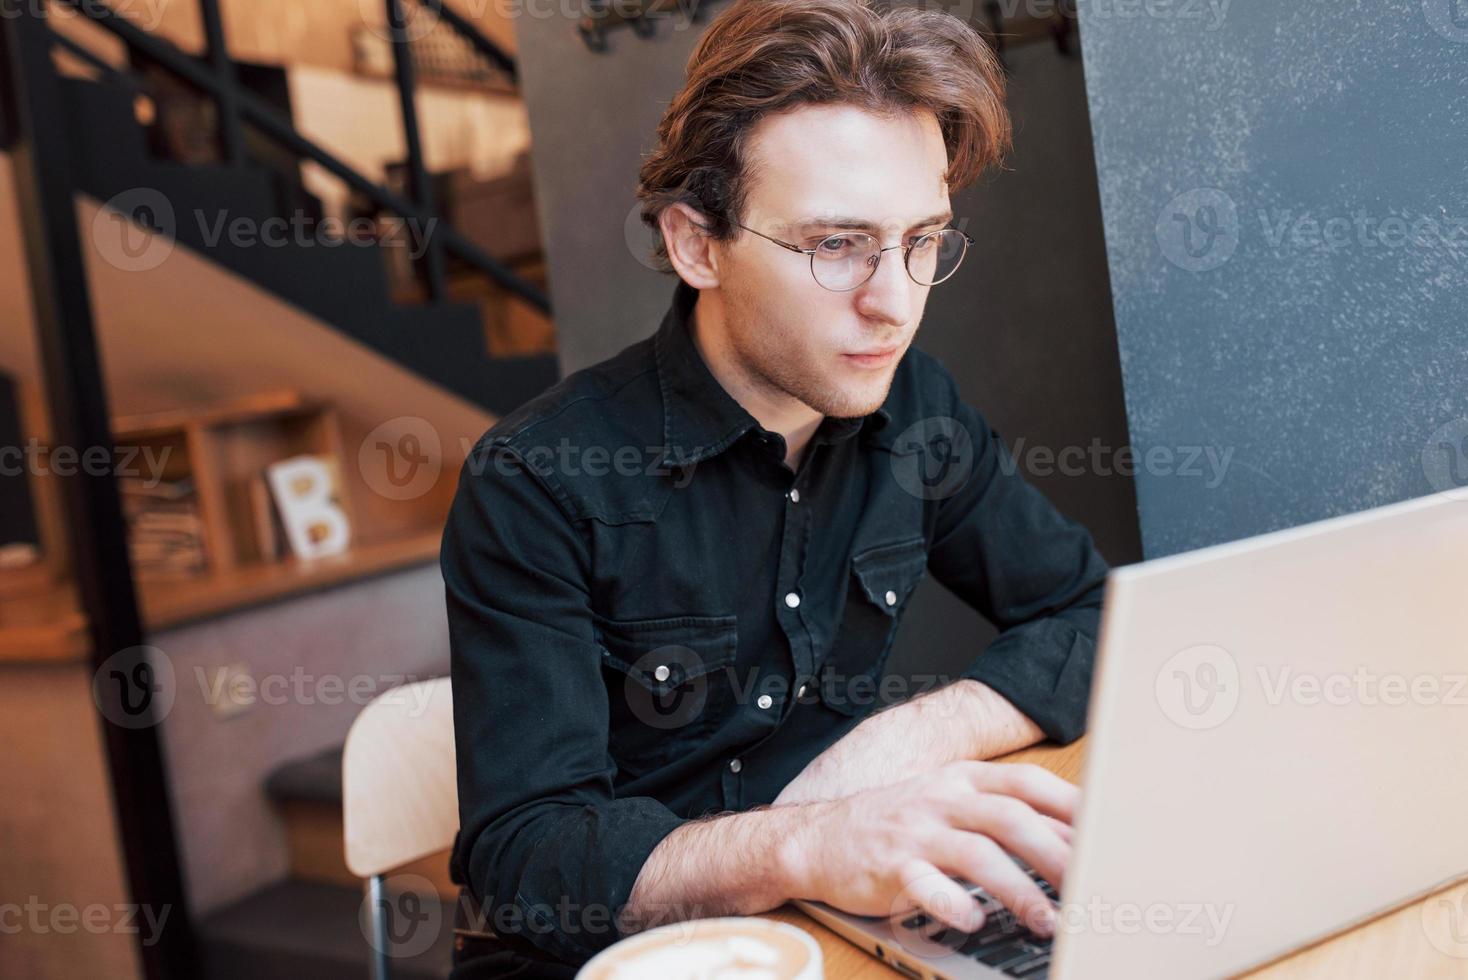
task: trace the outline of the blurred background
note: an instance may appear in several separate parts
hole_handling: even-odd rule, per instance
[[[448,645],[437,557],[441,527],[466,451],[494,421],[565,376],[653,333],[672,296],[673,280],[654,271],[634,198],[638,165],[718,0],[5,0],[0,23],[0,739],[1,975],[36,977],[358,977],[368,961],[361,883],[342,862],[341,749],[352,720],[375,694],[448,672]],[[1003,53],[1017,137],[1006,167],[954,198],[955,224],[978,241],[958,278],[933,293],[918,344],[941,359],[1009,445],[1019,467],[1119,565],[1467,484],[1468,11],[1459,0],[1321,4],[925,0],[984,31]],[[891,670],[915,678],[953,675],[994,635],[978,614],[927,580],[903,625]],[[452,934],[396,960],[398,976],[444,976]],[[403,870],[451,901],[443,855]]]

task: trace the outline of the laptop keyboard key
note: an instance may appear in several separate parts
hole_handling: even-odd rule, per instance
[[[1020,964],[1007,967],[1003,970],[1007,975],[1025,980],[1043,980],[1048,974],[1051,958],[1049,953],[1045,952],[1033,959]]]

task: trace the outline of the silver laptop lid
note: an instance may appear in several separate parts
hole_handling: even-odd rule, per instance
[[[1109,581],[1073,866],[1068,870],[1054,976],[1060,980],[1149,977],[1190,978],[1229,975],[1353,924],[1468,871],[1468,494],[1456,491],[1114,571]]]

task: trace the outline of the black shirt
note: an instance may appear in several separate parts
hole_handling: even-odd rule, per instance
[[[687,819],[769,803],[809,761],[881,705],[919,693],[882,676],[897,624],[914,588],[927,572],[998,626],[1001,635],[962,673],[996,689],[1059,743],[1083,733],[1106,565],[1085,529],[1064,517],[1018,474],[1011,455],[938,362],[914,347],[903,357],[884,407],[867,417],[823,419],[794,473],[785,463],[785,438],[766,430],[721,387],[699,354],[688,328],[697,292],[682,282],[657,334],[566,380],[497,423],[468,456],[445,532],[442,555],[451,639],[461,822],[454,863],[485,907],[489,926],[513,945],[575,963],[620,938],[613,924],[652,848]]]

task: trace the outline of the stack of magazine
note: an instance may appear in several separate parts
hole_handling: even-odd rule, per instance
[[[132,556],[136,572],[140,578],[168,578],[201,574],[208,569],[208,560],[197,496],[192,479],[187,478],[173,481],[153,481],[137,479],[119,480],[124,509],[129,527]]]

